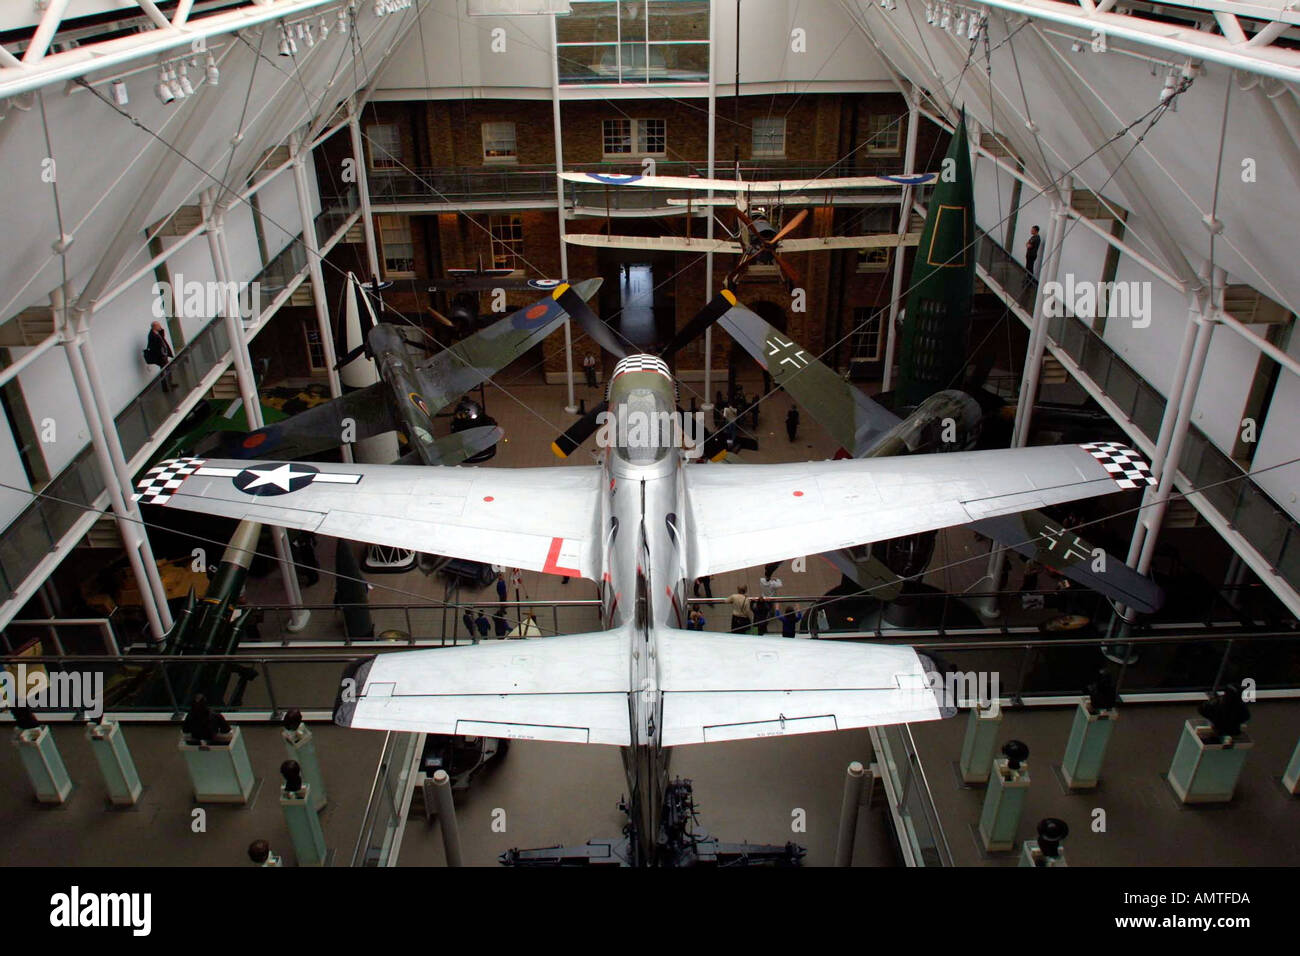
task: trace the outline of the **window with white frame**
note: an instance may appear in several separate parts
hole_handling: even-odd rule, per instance
[[[384,265],[385,275],[414,276],[415,259],[409,219],[405,216],[387,215],[378,216],[380,240]]]
[[[327,365],[319,327],[308,323],[304,323],[304,330],[305,334],[309,367],[313,371],[326,371]]]
[[[784,117],[764,117],[755,119],[752,128],[751,156],[756,158],[765,157],[785,157],[785,147],[786,121]]]
[[[403,158],[400,130],[397,124],[372,124],[366,128],[365,134],[369,144],[371,169],[393,169],[401,167]]]
[[[657,156],[666,154],[666,121],[661,119],[620,119],[603,120],[602,129],[602,149],[605,157],[633,156]]]
[[[867,207],[857,214],[852,230],[852,235],[872,236],[883,234],[893,234],[896,230],[896,210],[891,206]],[[891,260],[892,247],[876,246],[857,250],[857,272],[878,272],[888,270]]]
[[[852,351],[851,358],[856,361],[873,362],[882,359],[882,339],[881,332],[883,311],[873,307],[854,307],[853,312]]]
[[[484,122],[481,127],[482,133],[483,154],[485,162],[515,162],[517,157],[516,124],[512,122]]]
[[[900,151],[900,132],[903,122],[903,117],[894,115],[873,114],[867,117],[866,132],[866,148],[868,153],[882,155],[898,155]]]
[[[489,217],[489,230],[491,238],[491,251],[494,268],[503,268],[518,269],[523,267],[523,226],[522,217],[517,215],[494,215]]]

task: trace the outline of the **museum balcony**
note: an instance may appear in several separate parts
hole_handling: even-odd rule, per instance
[[[1218,448],[1195,423],[1190,425],[1174,486],[1207,522],[1214,527],[1259,575],[1290,608],[1300,607],[1300,523],[1278,505],[1234,460]],[[1166,408],[1165,398],[1062,302],[1061,314],[1047,320],[1048,351],[1110,415],[1126,431],[1137,449],[1151,456]],[[1031,326],[1036,285],[1022,264],[978,226],[977,274],[983,283],[1027,328]]]

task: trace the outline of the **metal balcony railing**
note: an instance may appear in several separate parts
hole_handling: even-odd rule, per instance
[[[1293,590],[1300,591],[1300,523],[1271,499],[1233,459],[1216,447],[1199,428],[1191,424],[1179,466],[1179,470],[1233,529],[1239,532]],[[1051,342],[1072,358],[1106,396],[1116,403],[1132,423],[1154,444],[1166,406],[1165,398],[1133,369],[1090,327],[1069,312],[1069,303],[1062,303],[1062,314],[1049,320],[1048,335]],[[978,262],[1026,312],[1031,312],[1037,286],[1020,263],[978,226]]]

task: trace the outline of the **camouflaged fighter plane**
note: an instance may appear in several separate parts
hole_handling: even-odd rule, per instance
[[[590,279],[572,286],[560,283],[544,297],[431,356],[423,346],[408,341],[401,326],[376,321],[368,300],[363,295],[364,342],[337,362],[342,369],[364,355],[375,362],[380,380],[270,426],[259,429],[217,448],[198,452],[238,458],[277,456],[286,459],[310,457],[340,446],[349,419],[352,440],[357,442],[398,430],[406,435],[411,449],[399,463],[428,465],[461,463],[493,447],[503,434],[496,426],[467,428],[441,438],[433,438],[433,416],[543,340],[570,314],[602,342],[610,340],[608,329],[585,304],[601,285],[601,279]]]
[[[659,864],[669,747],[938,719],[944,709],[925,662],[910,647],[804,641],[685,630],[686,600],[695,578],[1118,491],[1150,480],[1149,469],[1133,452],[1117,446],[1071,445],[857,460],[691,467],[676,424],[677,385],[663,359],[638,353],[618,361],[606,392],[616,440],[596,465],[534,468],[431,467],[180,459],[151,468],[134,497],[144,504],[198,511],[588,580],[600,586],[605,630],[541,639],[390,653],[362,660],[347,671],[334,720],[345,727],[602,744],[623,748],[629,792],[629,862]],[[737,510],[764,520],[735,521]]]
[[[771,375],[773,382],[816,419],[852,458],[871,459],[974,445],[982,410],[967,393],[950,388],[928,396],[905,420],[884,408],[756,314],[741,305],[733,293],[724,289],[682,332],[694,336],[715,319]],[[1041,506],[1027,501],[1024,507],[994,514],[972,514],[972,521],[957,522],[1061,573],[1071,580],[1145,613],[1158,610],[1164,601],[1161,587],[1108,553],[1095,571],[1096,551],[1093,545],[1036,509]],[[904,582],[879,560],[843,550],[823,554],[843,573],[883,601],[894,600]],[[1119,449],[1116,460],[1107,466],[1118,477],[1129,466],[1121,459],[1133,453],[1113,443],[1093,443],[1089,450]],[[1121,487],[1138,488],[1150,481],[1143,464],[1140,475],[1130,476]],[[950,419],[955,423],[956,441],[942,441],[943,422]]]

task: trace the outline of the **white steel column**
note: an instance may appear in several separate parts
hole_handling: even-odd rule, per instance
[[[361,214],[361,220],[366,247],[367,261],[371,278],[378,278],[380,271],[372,208],[368,185],[368,170],[356,106],[355,96],[348,97],[347,106],[348,123],[354,160],[356,167],[356,176]]]
[[[214,205],[211,189],[203,193],[201,204],[205,222],[210,223],[207,233],[214,269],[221,293],[218,298],[226,327],[238,385],[250,429],[261,428],[263,423],[260,404],[253,375],[238,304],[226,301],[228,275],[227,254],[224,241],[223,212]],[[283,528],[272,528],[272,534],[280,566],[288,604],[295,608],[287,627],[292,633],[301,630],[308,622],[310,613],[301,608],[302,597],[292,559],[292,554],[287,535]]]
[[[1146,488],[1131,544],[1127,562],[1142,575],[1148,573],[1189,430],[1190,421],[1218,313],[1221,309],[1226,276],[1222,269],[1215,269],[1212,289],[1203,309],[1199,308],[1198,297],[1194,295],[1189,308],[1189,325],[1194,326],[1194,336],[1184,375],[1175,380],[1162,420],[1161,439],[1165,444],[1163,450],[1158,446],[1152,462],[1153,476],[1157,477],[1157,486]],[[1125,607],[1122,616],[1127,620],[1132,616]]]
[[[105,398],[106,393],[100,378],[88,333],[78,334],[76,346],[80,352],[90,387],[90,395],[96,406],[111,464],[123,493],[123,499],[127,514],[141,530],[141,539],[146,549],[143,566],[147,582],[154,596],[160,619],[165,629],[170,630],[173,622],[169,609],[164,585],[151,551],[140,510],[131,497],[133,487],[131,474],[127,465],[114,418]],[[79,313],[78,324],[88,327],[89,313]]]
[[[894,359],[896,352],[897,323],[900,307],[905,251],[902,242],[912,215],[913,187],[906,184],[902,190],[898,231],[899,241],[893,252],[894,264],[883,373],[882,391],[888,391],[892,388]],[[913,83],[909,97],[909,107],[904,166],[904,175],[910,176],[914,173],[919,119],[919,90]]]
[[[1047,342],[1046,286],[1057,281],[1072,187],[1069,177],[1064,177],[1060,187],[1061,199],[1053,200],[1046,254],[1040,268],[1033,314],[1033,329],[1027,351],[1012,440],[1012,447],[1023,447],[1026,443]]]
[[[1052,211],[1045,253],[1040,267],[1032,319],[1031,335],[1028,344],[1011,443],[1011,447],[1023,447],[1027,442],[1033,406],[1037,396],[1040,374],[1046,348],[1048,318],[1045,311],[1045,289],[1048,283],[1056,282],[1072,189],[1071,179],[1067,176],[1061,181],[1059,198],[1052,201]],[[1007,551],[993,540],[986,578],[991,593],[979,603],[979,611],[983,617],[994,618],[1001,614],[996,595],[1005,565]]]
[[[709,29],[710,33],[707,152],[707,177],[711,180],[715,177],[716,147],[716,51],[715,46],[718,4],[710,3]],[[712,351],[712,324],[704,332],[704,358],[703,401],[700,411],[709,412],[714,408],[711,381]],[[716,292],[714,288],[714,254],[711,248],[706,254],[706,274],[705,303],[711,301]],[[715,233],[715,215],[712,203],[714,193],[711,187],[707,192],[707,238],[713,240]]]
[[[310,149],[306,149],[303,137],[296,135],[290,138],[290,151],[293,158],[293,171],[303,232],[303,239],[307,257],[308,271],[327,371],[331,397],[338,398],[343,394],[336,364],[334,337],[328,312],[319,244],[314,218],[312,214],[308,180],[305,163],[311,155]]]
[[[558,174],[563,165],[563,140],[561,126],[561,114],[557,35],[554,17],[549,17],[552,69],[552,110],[554,141],[555,165],[557,173],[557,218],[561,279],[565,282],[569,281],[567,246],[565,239],[565,208],[564,185]],[[578,407],[575,399],[571,320],[567,313],[563,323],[565,347],[567,402],[565,412],[576,415]]]
[[[88,331],[84,315],[78,315],[76,327],[72,327],[65,290],[61,287],[51,292],[56,328],[71,370],[78,399],[89,430],[94,454],[123,543],[127,558],[138,586],[152,641],[161,644],[171,623],[164,625],[162,614],[166,611],[165,605],[160,609],[145,566],[154,561],[151,549],[137,517],[132,515],[127,505],[129,491],[123,489],[110,455],[103,425],[80,347]]]

